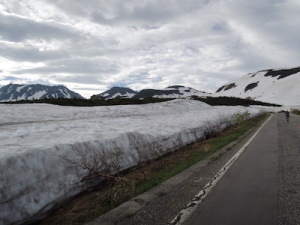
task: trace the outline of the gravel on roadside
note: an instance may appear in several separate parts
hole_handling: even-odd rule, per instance
[[[300,117],[291,115],[291,119],[289,124],[283,119],[278,121],[278,126],[282,128],[279,131],[279,135],[281,138],[278,144],[279,144],[279,216],[278,220],[280,225],[300,225]]]

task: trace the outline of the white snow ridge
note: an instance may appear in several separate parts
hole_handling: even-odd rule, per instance
[[[272,70],[266,70],[248,74],[241,77],[236,80],[232,83],[225,85],[222,90],[215,94],[215,96],[233,96],[241,98],[252,98],[256,100],[288,106],[293,106],[295,107],[300,106],[300,90],[299,86],[300,80],[300,66],[295,68],[291,68]]]
[[[50,209],[85,189],[87,185],[80,181],[87,175],[88,171],[67,163],[63,158],[68,157],[73,160],[80,159],[75,153],[79,151],[91,157],[95,156],[95,152],[102,152],[108,160],[117,160],[120,171],[134,166],[141,160],[145,160],[154,157],[149,146],[156,146],[162,155],[181,146],[203,138],[203,127],[209,122],[213,123],[221,118],[229,117],[235,113],[248,111],[252,115],[259,113],[259,109],[248,107],[212,107],[202,102],[190,100],[175,100],[167,102],[143,105],[112,106],[98,107],[66,107],[43,104],[0,105],[0,126],[1,130],[0,137],[0,225],[20,224],[33,221],[46,215]],[[113,159],[113,153],[118,152],[118,157]]]

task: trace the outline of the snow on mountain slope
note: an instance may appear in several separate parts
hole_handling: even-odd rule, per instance
[[[130,98],[134,96],[137,92],[129,88],[123,87],[113,87],[107,91],[104,92],[100,94],[92,96],[92,98],[98,97],[99,98],[109,99],[120,98]]]
[[[79,150],[86,152],[87,156],[92,156],[97,151],[101,151],[108,157],[113,157],[113,152],[119,149],[120,153],[117,159],[121,170],[132,167],[140,161],[154,157],[149,146],[155,144],[159,147],[162,154],[172,151],[180,145],[190,143],[203,137],[203,129],[208,122],[213,123],[224,117],[229,117],[235,113],[247,111],[253,115],[259,112],[259,109],[250,107],[213,107],[199,101],[185,100],[174,100],[166,102],[144,105],[111,106],[86,108],[80,107],[66,107],[43,104],[0,105],[1,116],[0,121],[1,130],[0,135],[0,224],[10,225],[33,221],[46,215],[51,208],[83,190],[86,186],[80,181],[88,172],[75,166],[68,165],[63,159],[66,155],[75,160],[80,157],[73,152]]]
[[[174,93],[172,94],[166,94],[158,95],[154,95],[154,97],[161,98],[184,98],[189,97],[194,95],[195,96],[210,96],[210,94],[200,91],[197,90],[193,88],[181,86],[171,86],[164,89],[162,90],[166,91],[170,91],[170,92],[174,91]]]
[[[36,84],[30,85],[10,84],[0,88],[0,102],[15,101],[26,100],[54,98],[74,98],[83,99],[83,97],[77,93],[76,93],[61,85],[55,86],[51,86]]]
[[[171,86],[164,89],[146,89],[142,90],[133,97],[138,98],[186,98],[192,96],[200,96],[198,97],[207,96],[211,96],[211,94],[196,90],[196,89],[188,87],[181,86],[179,85],[174,85],[176,86]]]
[[[255,73],[248,74],[241,77],[235,81],[220,88],[215,95],[220,96],[230,96],[243,98],[247,98],[249,97],[260,101],[274,103],[284,105],[291,105],[300,106],[300,90],[299,86],[300,82],[300,67],[296,68],[284,69],[270,70],[266,70]]]

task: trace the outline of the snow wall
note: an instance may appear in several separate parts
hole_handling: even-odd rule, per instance
[[[141,124],[137,132],[133,130],[121,133],[111,138],[76,142],[69,144],[58,143],[57,145],[36,148],[24,146],[19,142],[19,147],[27,150],[0,156],[0,224],[5,225],[29,223],[44,217],[55,207],[87,188],[89,184],[80,181],[88,175],[88,170],[81,168],[79,165],[83,163],[96,168],[105,170],[105,165],[102,163],[95,164],[94,158],[99,157],[115,167],[110,167],[111,173],[121,171],[135,166],[143,162],[175,150],[182,146],[196,141],[205,138],[205,131],[208,127],[213,127],[219,129],[224,129],[227,125],[233,121],[228,122],[228,118],[232,119],[232,115],[236,113],[243,113],[246,109],[252,116],[257,114],[261,111],[253,108],[235,107],[227,107],[215,108],[201,105],[201,111],[194,111],[198,117],[199,123],[191,121],[180,121],[185,123],[185,127],[177,127],[177,129],[165,129],[166,125],[162,121],[158,121],[159,126],[153,127],[147,131],[147,124]],[[171,106],[170,116],[174,109]],[[177,123],[174,120],[172,126]],[[52,139],[50,133],[48,139]],[[152,125],[155,121],[150,122]]]

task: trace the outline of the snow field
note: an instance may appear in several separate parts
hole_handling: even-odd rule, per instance
[[[270,77],[272,76],[265,77],[266,71],[262,72],[254,73],[245,75],[236,80],[235,83],[237,87],[218,93],[212,94],[215,96],[235,96],[241,98],[245,98],[250,97],[260,101],[272,103],[279,104],[287,106],[300,106],[299,93],[299,89],[298,85],[300,81],[300,73],[295,74],[278,80],[278,77]],[[245,88],[252,83],[258,83],[258,87],[254,88],[245,92]]]
[[[89,184],[80,181],[88,175],[88,170],[81,165],[99,170],[110,170],[106,172],[115,173],[133,167],[143,162],[175,150],[181,146],[204,138],[208,126],[224,129],[225,123],[218,122],[232,120],[234,114],[248,111],[252,117],[260,112],[260,108],[248,107],[213,107],[199,101],[187,100],[174,100],[167,102],[143,105],[116,106],[100,107],[66,107],[42,104],[6,105],[0,105],[1,116],[0,121],[1,132],[0,137],[0,225],[17,224],[27,221],[32,221],[47,214],[50,209],[68,199],[86,188]]]

